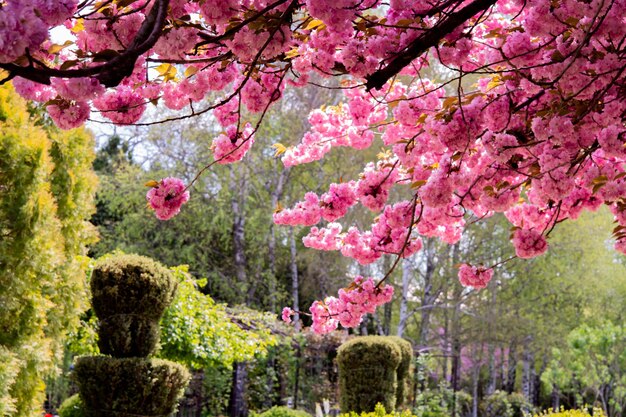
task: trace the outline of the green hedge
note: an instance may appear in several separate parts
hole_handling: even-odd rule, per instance
[[[340,405],[341,411],[345,413],[353,411],[358,413],[373,411],[377,403],[381,403],[385,409],[394,410],[396,405],[397,377],[397,370],[402,360],[402,350],[395,341],[386,337],[376,336],[366,336],[353,339],[340,346],[338,350],[337,361],[339,368]]]
[[[164,360],[140,358],[115,358],[104,356],[94,356],[90,357],[81,357],[76,360],[73,376],[78,384],[81,399],[92,417],[108,417],[112,415],[116,417],[159,416],[166,416],[175,411],[177,402],[189,380],[190,375],[186,368],[179,364]]]

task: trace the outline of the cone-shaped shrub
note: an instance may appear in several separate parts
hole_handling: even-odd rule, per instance
[[[395,342],[401,350],[401,361],[397,369],[397,378],[396,401],[396,409],[401,408],[405,402],[410,380],[410,372],[413,355],[413,351],[411,343],[406,340],[396,336],[387,336],[388,339]]]
[[[102,353],[120,357],[135,357],[146,356],[154,352],[158,342],[159,332],[158,322],[165,309],[172,301],[176,287],[176,282],[169,270],[152,259],[135,255],[120,255],[106,258],[97,263],[92,275],[91,284],[93,309],[100,321],[99,346]]]
[[[397,370],[402,360],[402,351],[396,342],[386,337],[376,336],[366,336],[353,339],[343,344],[338,350],[337,360],[339,368],[340,404],[342,413],[347,413],[353,411],[358,413],[374,411],[376,404],[380,403],[387,409],[392,410],[396,407]]]
[[[182,394],[190,376],[186,368],[179,364],[165,360],[138,358],[114,358],[103,356],[77,358],[74,372],[75,378],[80,381],[79,392],[90,417],[111,417],[168,416],[175,411],[177,400]]]

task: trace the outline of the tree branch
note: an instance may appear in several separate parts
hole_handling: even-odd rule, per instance
[[[458,27],[475,15],[490,8],[498,0],[474,0],[473,2],[457,12],[452,13],[446,18],[432,28],[416,39],[406,48],[389,62],[386,66],[378,70],[366,77],[366,87],[368,91],[375,89],[379,89],[390,79],[398,73],[415,59],[430,48],[436,45],[447,35],[451,33]]]
[[[122,53],[103,64],[87,68],[63,70],[46,67],[37,67],[33,66],[23,67],[10,63],[4,64],[0,63],[0,67],[8,71],[14,76],[18,76],[39,83],[49,85],[51,77],[74,78],[96,76],[105,87],[116,87],[123,79],[132,73],[135,63],[139,56],[146,52],[155,45],[159,38],[166,20],[169,0],[157,0],[144,21],[130,46]]]

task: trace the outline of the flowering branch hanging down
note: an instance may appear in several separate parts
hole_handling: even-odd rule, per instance
[[[303,200],[274,214],[276,224],[312,227],[303,240],[305,246],[321,250],[335,250],[361,264],[370,264],[385,255],[408,256],[422,249],[420,237],[436,237],[451,245],[459,241],[467,224],[502,212],[511,224],[511,239],[517,258],[531,258],[549,251],[549,236],[557,225],[606,204],[615,216],[614,247],[626,255],[626,2],[601,0],[389,0],[120,0],[90,1],[0,0],[0,81],[11,82],[20,95],[44,104],[52,120],[64,130],[84,124],[94,109],[114,125],[159,123],[211,112],[224,130],[213,141],[214,163],[233,163],[244,158],[268,109],[282,97],[285,86],[312,86],[311,77],[342,77],[337,88],[344,90],[344,101],[309,113],[310,128],[300,140],[276,146],[285,167],[321,160],[336,147],[347,147],[357,152],[382,143],[385,151],[366,165],[358,178],[332,184],[322,194],[306,193]],[[317,331],[358,323],[360,313],[389,296],[387,285],[360,278],[337,298],[344,304],[314,303]],[[176,214],[191,184],[169,187],[170,179],[152,186],[150,202],[162,218]],[[462,284],[477,289],[486,286],[495,272],[492,268],[463,264],[458,273]],[[370,228],[359,228],[341,221],[358,204],[378,215]],[[192,109],[165,120],[140,120],[148,105],[161,104],[172,110]],[[72,33],[66,44],[53,44],[48,29],[62,25]],[[211,95],[215,99],[198,110],[193,107]],[[439,83],[425,77],[439,71]],[[408,202],[393,195],[413,195]],[[486,259],[484,265],[501,263]]]

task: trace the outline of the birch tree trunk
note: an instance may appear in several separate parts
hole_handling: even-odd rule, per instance
[[[409,284],[413,270],[413,266],[410,258],[406,258],[402,260],[402,286],[400,302],[399,313],[399,320],[397,328],[397,336],[402,337],[406,328],[408,317],[408,300]]]
[[[524,345],[524,349],[522,357],[522,366],[523,370],[522,381],[522,393],[524,397],[528,402],[533,403],[534,399],[533,391],[534,379],[534,356],[530,350],[530,336],[526,338]]]
[[[300,318],[298,313],[299,309],[299,280],[297,264],[297,256],[296,243],[294,235],[293,228],[289,228],[290,248],[290,265],[292,280],[292,289],[293,309],[295,312],[293,319],[294,325],[298,332],[301,328],[301,323]]]

